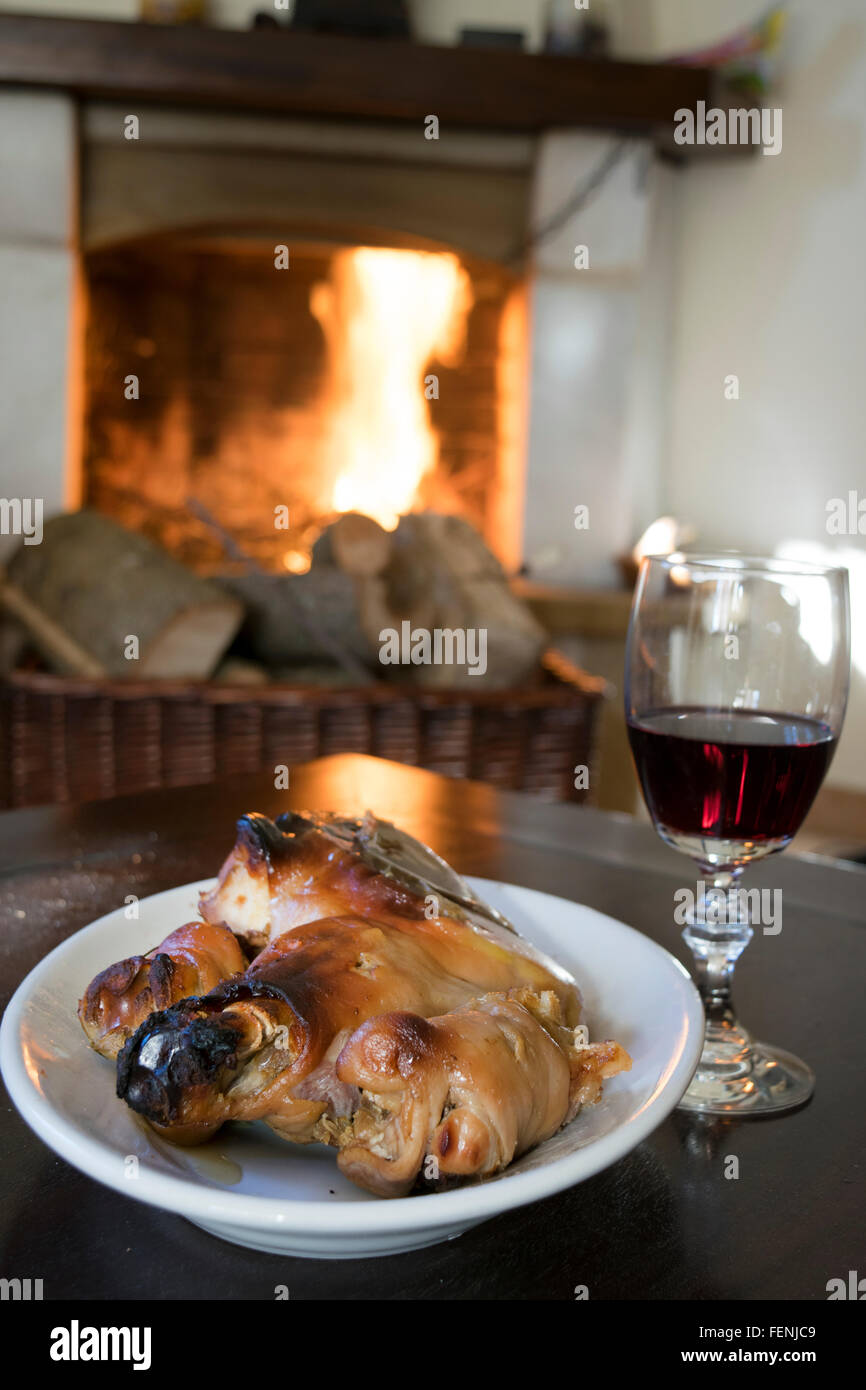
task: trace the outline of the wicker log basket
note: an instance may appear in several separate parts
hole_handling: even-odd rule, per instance
[[[8,808],[103,799],[152,789],[209,783],[236,774],[290,767],[320,756],[343,752],[365,753],[504,788],[524,790],[552,800],[582,801],[589,793],[574,788],[576,765],[593,768],[596,723],[606,683],[579,670],[556,651],[544,657],[542,681],[523,688],[478,694],[418,690],[378,684],[351,689],[302,687],[280,684],[252,687],[206,682],[95,680],[19,671],[0,684],[0,806]]]

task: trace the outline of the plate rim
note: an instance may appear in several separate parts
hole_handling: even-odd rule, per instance
[[[485,887],[505,888],[581,909],[603,924],[636,937],[659,956],[679,983],[687,1026],[655,1092],[626,1121],[587,1145],[531,1170],[444,1191],[370,1202],[340,1202],[242,1193],[207,1184],[198,1178],[141,1170],[136,1184],[122,1181],[116,1153],[98,1135],[80,1134],[35,1085],[26,1071],[20,1040],[23,1013],[51,965],[74,953],[82,937],[125,910],[121,906],[91,921],[53,948],[22,980],[6,1007],[0,1027],[0,1071],[16,1109],[38,1138],[73,1167],[125,1196],[196,1221],[221,1221],[228,1226],[280,1233],[305,1232],[326,1235],[392,1234],[479,1222],[570,1188],[617,1162],[651,1134],[672,1112],[691,1080],[703,1046],[704,1012],[696,987],[686,967],[664,948],[636,928],[573,899],[501,880],[467,876],[467,881],[483,893]],[[217,882],[211,877],[171,887],[141,899],[139,906],[185,891],[199,892]]]

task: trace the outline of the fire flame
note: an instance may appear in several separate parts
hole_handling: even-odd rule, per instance
[[[361,511],[390,529],[412,505],[422,479],[438,464],[439,441],[429,415],[425,368],[434,358],[445,365],[456,365],[464,349],[467,316],[473,300],[468,275],[454,254],[358,247],[339,251],[333,260],[330,283],[314,286],[309,306],[323,328],[330,351],[330,373],[326,405],[330,416],[328,451],[333,482],[332,503],[334,511]]]

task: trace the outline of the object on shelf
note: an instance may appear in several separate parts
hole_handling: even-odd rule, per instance
[[[728,85],[733,88],[758,95],[768,92],[775,77],[779,50],[787,23],[787,12],[785,6],[775,6],[754,23],[739,30],[728,39],[711,46],[673,57],[669,61],[677,65],[716,68],[723,74]]]
[[[460,31],[460,44],[467,47],[521,50],[525,47],[526,35],[522,30],[516,30],[480,27],[462,27]]]
[[[584,32],[589,19],[588,10],[575,7],[574,0],[549,0],[546,22],[545,45],[546,52],[562,54],[577,54],[582,51]]]
[[[390,37],[407,38],[411,34],[405,0],[364,0],[363,4],[355,0],[295,0],[294,10],[290,20],[291,28],[298,30],[361,37]]]
[[[575,0],[550,0],[547,15],[544,49],[549,53],[566,56],[607,57],[609,50],[609,36],[603,13],[599,15],[599,5],[579,9],[575,4]]]
[[[207,0],[140,0],[140,17],[143,22],[167,25],[178,24],[202,24],[207,18]]]

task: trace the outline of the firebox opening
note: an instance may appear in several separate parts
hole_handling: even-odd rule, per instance
[[[188,235],[144,238],[92,251],[85,258],[87,320],[82,494],[86,504],[157,541],[181,560],[204,573],[227,566],[226,538],[268,572],[303,572],[320,529],[343,511],[364,511],[390,530],[404,512],[426,508],[459,514],[474,524],[507,567],[518,564],[523,445],[526,335],[522,283],[503,268],[451,250],[306,242],[285,247],[267,237]]]

